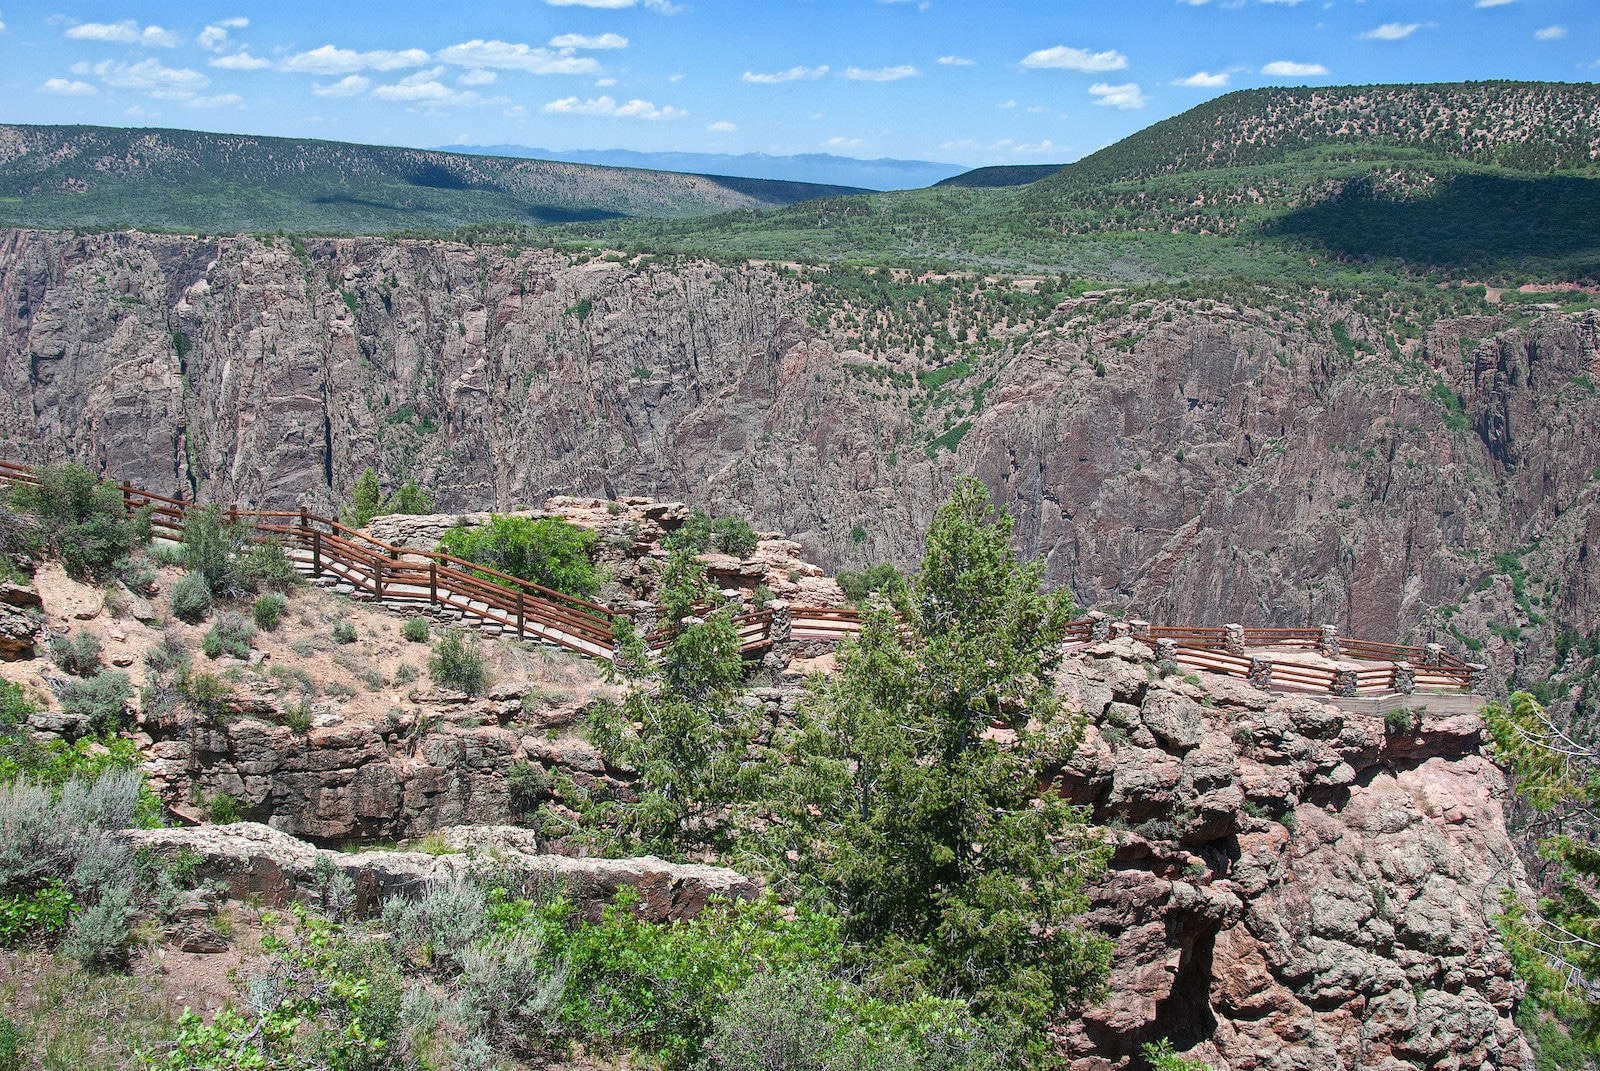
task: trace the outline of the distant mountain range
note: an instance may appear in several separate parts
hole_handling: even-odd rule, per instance
[[[751,178],[862,188],[881,191],[927,187],[968,171],[964,166],[930,161],[883,158],[868,160],[818,153],[783,156],[760,153],[728,154],[677,152],[640,152],[628,150],[579,150],[559,151],[516,145],[441,145],[439,151],[547,160],[607,166]]]
[[[772,207],[806,199],[866,193],[862,188],[732,176],[715,176],[324,141],[153,129],[0,124],[0,225],[58,228],[138,226],[145,229],[232,233],[283,229],[324,233],[389,233],[399,230],[452,229],[471,224],[535,225],[630,216],[666,218]]]

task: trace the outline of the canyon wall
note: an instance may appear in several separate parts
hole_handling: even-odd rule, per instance
[[[1594,498],[1600,459],[1600,316],[1548,314],[1524,321],[1489,316],[1438,323],[1397,353],[1356,314],[1312,295],[1293,313],[1202,302],[1161,301],[1130,315],[1095,320],[1093,297],[1067,303],[1044,329],[987,326],[997,346],[972,372],[964,395],[939,394],[943,424],[912,376],[930,366],[923,350],[868,354],[826,315],[805,276],[761,266],[589,258],[548,251],[376,239],[196,238],[0,232],[0,454],[30,461],[74,458],[156,491],[215,501],[332,509],[368,464],[390,484],[414,476],[446,511],[537,504],[552,493],[671,497],[791,532],[827,567],[914,562],[933,510],[958,474],[976,474],[1016,513],[1018,543],[1084,603],[1124,609],[1152,619],[1280,625],[1334,623],[1371,638],[1452,639],[1437,608],[1469,601],[1499,554],[1529,547],[1557,531],[1564,581],[1552,607],[1585,632],[1595,624]]]

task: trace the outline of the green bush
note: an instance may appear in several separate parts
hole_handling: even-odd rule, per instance
[[[837,582],[851,603],[862,604],[873,594],[882,593],[895,605],[902,603],[906,587],[904,575],[892,565],[881,564],[862,571],[840,570],[836,577]]]
[[[184,553],[187,566],[191,573],[202,577],[211,595],[220,598],[236,597],[245,593],[249,585],[238,560],[246,546],[242,527],[228,523],[218,506],[187,510],[184,525]]]
[[[190,656],[181,633],[171,629],[163,633],[162,638],[145,653],[145,665],[155,675],[159,677],[184,668],[189,664]]]
[[[447,629],[443,638],[435,645],[429,661],[429,674],[437,685],[472,695],[480,694],[488,684],[487,662],[476,643],[468,643],[460,629]]]
[[[350,503],[341,510],[341,522],[349,528],[364,528],[375,516],[387,514],[421,514],[429,512],[432,507],[431,496],[412,480],[407,480],[390,496],[385,499],[378,476],[373,468],[367,467],[358,477],[353,487]]]
[[[38,524],[35,533],[40,550],[60,559],[68,573],[76,577],[101,577],[128,553],[130,533],[121,492],[110,480],[100,480],[82,466],[74,463],[40,466],[35,470],[37,485],[13,484],[7,494],[15,509],[32,516]]]
[[[14,948],[26,942],[52,937],[67,926],[75,906],[72,895],[60,878],[50,878],[41,887],[31,892],[0,896],[0,947]]]
[[[1416,712],[1410,709],[1402,708],[1397,708],[1386,711],[1384,720],[1386,733],[1390,738],[1396,738],[1409,736],[1419,727],[1420,719]]]
[[[703,510],[696,509],[681,525],[663,539],[662,546],[669,551],[685,550],[697,554],[702,553],[710,549],[713,539],[713,518]]]
[[[431,626],[427,619],[420,617],[414,617],[406,620],[401,628],[401,637],[408,642],[418,643],[425,642],[429,639]]]
[[[170,598],[172,612],[177,618],[190,624],[198,624],[204,621],[211,611],[213,603],[212,590],[203,574],[191,570],[174,584]]]
[[[51,659],[63,671],[76,676],[85,677],[93,676],[102,670],[102,646],[97,636],[87,631],[80,631],[76,637],[58,636],[52,638],[48,646]]]
[[[131,902],[131,889],[125,884],[118,883],[102,888],[97,902],[81,911],[72,918],[67,935],[61,946],[62,953],[78,962],[83,969],[91,971],[119,967],[125,963],[130,936],[129,920],[134,912]]]
[[[72,681],[63,692],[61,698],[65,713],[85,719],[92,733],[99,735],[120,731],[126,724],[125,703],[135,695],[128,676],[120,672],[103,672],[93,676]]]
[[[288,604],[284,596],[272,590],[256,600],[253,609],[253,618],[255,623],[261,630],[270,632],[276,630],[287,612]]]
[[[335,643],[342,645],[354,644],[357,640],[356,629],[352,623],[345,621],[339,621],[334,624],[331,630],[331,636]]]
[[[252,640],[257,635],[255,625],[235,611],[226,611],[205,634],[203,640],[203,650],[208,658],[215,659],[225,654],[235,659],[244,660],[249,658]]]
[[[712,536],[716,546],[724,553],[741,558],[747,557],[755,551],[759,544],[759,537],[748,522],[742,518],[724,517],[716,520],[712,525]]]
[[[207,816],[212,823],[220,825],[233,824],[241,821],[243,812],[240,801],[236,797],[224,792],[217,792],[205,800],[205,809]]]
[[[540,798],[554,787],[554,777],[541,763],[522,760],[512,765],[507,772],[506,780],[508,792],[513,809],[520,813],[528,813],[536,808]]]
[[[157,574],[151,562],[144,557],[121,560],[117,566],[118,578],[125,587],[142,596],[147,596],[153,593],[157,578]]]
[[[238,571],[245,585],[250,588],[264,587],[273,592],[288,592],[305,582],[283,545],[275,541],[250,544],[239,554]]]
[[[450,529],[440,541],[443,549],[456,557],[576,597],[589,597],[598,591],[600,582],[591,557],[598,535],[559,518],[534,519],[494,515],[486,525]],[[482,578],[501,583],[487,574],[479,573]]]
[[[1163,1039],[1159,1042],[1147,1043],[1143,1046],[1142,1055],[1152,1071],[1211,1071],[1208,1065],[1179,1056],[1169,1039]]]

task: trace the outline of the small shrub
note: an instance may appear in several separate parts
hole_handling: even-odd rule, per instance
[[[190,624],[199,624],[209,616],[213,603],[212,590],[203,574],[191,570],[174,585],[170,598],[172,612],[177,618]]]
[[[443,835],[436,833],[429,833],[418,842],[416,850],[425,854],[436,857],[455,853]]]
[[[98,735],[120,731],[126,724],[126,702],[134,697],[134,693],[129,677],[122,672],[104,672],[94,676],[73,681],[64,691],[61,698],[65,713],[85,719],[91,732]]]
[[[752,595],[751,603],[753,608],[758,611],[764,609],[774,598],[772,591],[763,583],[757,586]]]
[[[713,520],[709,514],[702,510],[696,509],[681,525],[662,540],[662,546],[669,551],[685,550],[698,554],[710,549],[713,539]]]
[[[520,931],[496,936],[486,943],[465,949],[461,957],[462,972],[458,981],[457,1018],[473,1035],[501,1048],[537,1048],[561,1034],[567,967],[548,952],[540,935]]]
[[[302,700],[296,707],[281,710],[279,718],[279,722],[297,735],[304,735],[309,731],[313,717],[313,713],[308,703]]]
[[[390,934],[400,955],[459,964],[462,953],[482,936],[487,928],[487,905],[483,892],[471,880],[459,879],[431,887],[416,901],[398,895],[384,902],[382,916],[384,930]]]
[[[414,617],[405,621],[401,628],[401,636],[405,641],[415,643],[428,642],[431,627],[426,618]]]
[[[220,825],[233,824],[241,821],[243,812],[240,801],[236,797],[224,792],[217,792],[205,801],[205,810],[209,819],[212,823]]]
[[[828,1012],[828,981],[817,973],[779,974],[761,971],[730,996],[716,1016],[705,1046],[706,1067],[715,1071],[777,1071],[826,1071],[834,1065],[829,1053],[839,1041],[840,1026]]]
[[[210,673],[185,673],[181,675],[178,683],[181,694],[196,709],[210,719],[226,713],[226,700],[231,696],[231,692],[221,679]]]
[[[273,592],[287,592],[301,585],[304,580],[283,546],[275,541],[249,545],[239,556],[238,570],[245,584],[249,588],[264,587]]]
[[[237,559],[245,549],[245,540],[240,527],[227,522],[219,508],[214,506],[201,509],[191,509],[186,513],[184,527],[184,546],[186,563],[190,571],[202,577],[212,595],[216,597],[237,597],[247,590],[248,581],[240,568]]]
[[[128,922],[133,911],[130,905],[131,890],[127,885],[118,883],[102,889],[98,902],[73,917],[68,935],[62,946],[62,953],[75,960],[86,970],[98,970],[122,966],[125,961],[130,934]]]
[[[396,684],[406,684],[416,680],[419,674],[416,667],[408,663],[402,663],[396,670],[394,679]]]
[[[341,621],[334,624],[331,631],[331,636],[335,643],[343,645],[354,644],[358,638],[354,625],[345,621]]]
[[[147,596],[153,593],[157,575],[154,567],[149,559],[141,557],[134,559],[127,559],[117,564],[118,578],[127,589],[143,596]]]
[[[437,685],[472,695],[478,695],[488,683],[486,660],[474,644],[469,644],[460,630],[450,628],[435,646],[429,662],[429,673]]]
[[[577,597],[588,597],[599,591],[600,581],[591,557],[598,535],[559,518],[534,519],[495,515],[486,525],[450,529],[442,538],[441,546],[454,556],[521,579]],[[478,574],[493,583],[505,583],[487,574]]]
[[[103,577],[129,550],[129,527],[120,490],[112,481],[100,479],[76,463],[63,465],[42,465],[35,469],[36,484],[13,484],[7,495],[16,509],[33,517],[37,523],[36,538],[42,549],[60,560],[68,573],[76,577]]]
[[[544,766],[536,762],[522,761],[511,766],[507,773],[507,786],[512,806],[518,813],[525,813],[535,809],[540,798],[554,787],[554,778]]]
[[[1157,668],[1159,675],[1164,679],[1179,675],[1183,672],[1182,666],[1177,662],[1171,659],[1160,662]]]
[[[1147,1043],[1143,1046],[1142,1055],[1152,1071],[1210,1071],[1209,1065],[1186,1059],[1177,1054],[1170,1040],[1165,1039],[1156,1043]]]
[[[759,537],[748,522],[742,518],[724,517],[716,520],[712,525],[712,536],[716,545],[723,553],[742,558],[754,553],[759,543]]]
[[[1391,738],[1398,738],[1410,736],[1420,726],[1420,719],[1414,710],[1402,708],[1388,710],[1385,715],[1385,728],[1387,736]]]
[[[73,896],[58,877],[45,882],[43,886],[33,892],[10,895],[0,895],[0,947],[14,948],[26,942],[52,937],[68,925],[74,906]]]
[[[148,556],[153,565],[165,567],[185,567],[187,563],[187,556],[181,544],[163,543],[151,546]]]
[[[1254,742],[1254,731],[1252,727],[1246,724],[1241,723],[1235,725],[1231,734],[1233,742],[1241,748],[1250,747]]]
[[[161,640],[147,651],[145,657],[145,664],[155,675],[160,676],[182,669],[188,665],[190,656],[181,634],[173,630],[164,631]]]
[[[253,616],[256,626],[264,631],[275,632],[288,610],[288,603],[282,594],[272,591],[258,598],[253,606]]]
[[[871,595],[881,593],[897,604],[901,601],[906,589],[904,575],[892,565],[881,564],[863,571],[841,570],[837,575],[837,582],[851,602],[858,604],[865,602]]]
[[[48,649],[52,661],[64,671],[75,676],[90,677],[98,673],[102,667],[101,657],[102,646],[97,636],[90,632],[82,631],[75,637],[58,636],[51,639]]]
[[[215,659],[223,655],[242,660],[249,659],[251,644],[257,633],[255,626],[240,614],[234,611],[226,611],[205,634],[203,640],[203,649],[208,658]]]

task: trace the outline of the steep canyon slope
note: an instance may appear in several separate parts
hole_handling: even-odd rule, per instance
[[[863,330],[872,313],[807,273],[762,266],[618,259],[424,241],[224,239],[13,231],[0,236],[0,375],[6,455],[34,461],[72,457],[160,492],[270,506],[333,507],[369,463],[389,482],[414,476],[449,510],[505,507],[557,493],[674,497],[791,531],[828,566],[910,561],[934,506],[956,475],[975,472],[1016,512],[1022,545],[1085,602],[1156,619],[1289,625],[1331,622],[1378,639],[1424,631],[1451,640],[1435,609],[1460,603],[1495,572],[1494,559],[1557,534],[1562,582],[1547,608],[1584,634],[1595,626],[1595,488],[1600,459],[1600,315],[1500,312],[1436,320],[1401,345],[1359,311],[1316,291],[1251,290],[1231,301],[1032,293],[1027,282],[945,281],[990,303],[971,310],[972,344],[949,354]]]

